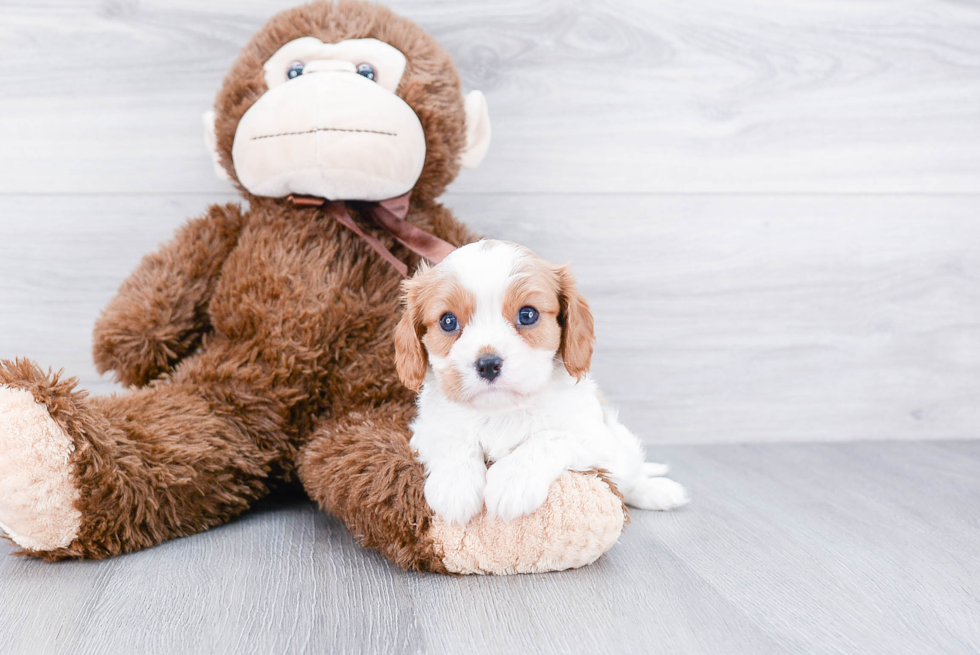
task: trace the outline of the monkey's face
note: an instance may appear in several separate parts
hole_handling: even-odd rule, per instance
[[[240,119],[231,155],[240,183],[255,195],[279,197],[295,194],[323,197],[332,200],[383,200],[410,192],[422,171],[426,149],[424,130],[413,109],[395,93],[405,70],[406,58],[398,49],[375,39],[350,39],[327,45],[315,37],[303,37],[286,43],[263,66],[267,90]]]
[[[478,90],[463,96],[459,77],[448,53],[417,25],[374,3],[345,0],[336,3],[319,1],[279,12],[250,40],[232,66],[216,99],[215,110],[205,115],[206,138],[220,176],[231,179],[251,195],[278,198],[292,194],[322,197],[332,200],[384,200],[410,192],[421,201],[437,197],[463,166],[476,166],[489,147],[490,127],[485,98]]]

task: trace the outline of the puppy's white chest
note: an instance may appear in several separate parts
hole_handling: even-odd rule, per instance
[[[497,461],[509,454],[541,428],[540,418],[525,410],[515,410],[515,411],[482,416],[476,422],[479,426],[478,432],[480,446],[486,459],[490,461]]]
[[[509,454],[516,448],[530,439],[545,439],[558,435],[566,438],[585,429],[599,439],[602,431],[602,412],[595,395],[584,388],[560,388],[541,395],[533,404],[483,415],[477,419],[481,427],[478,431],[480,444],[487,459],[496,461]]]

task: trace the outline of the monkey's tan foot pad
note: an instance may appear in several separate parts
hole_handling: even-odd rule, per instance
[[[75,505],[79,495],[70,459],[74,449],[73,441],[55,422],[44,405],[37,403],[31,391],[0,384],[0,529],[18,545],[29,551],[45,551],[66,547],[74,540],[80,529],[81,515]]]
[[[488,517],[484,512],[464,526],[446,523],[439,517],[434,518],[430,536],[443,553],[443,563],[450,572],[462,574],[505,574],[549,572],[582,567],[595,561],[616,543],[624,527],[626,512],[620,496],[597,474],[566,472],[552,484],[547,501],[535,512],[510,522]]]

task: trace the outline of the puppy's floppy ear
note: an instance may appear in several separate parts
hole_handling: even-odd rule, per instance
[[[402,283],[402,298],[404,311],[395,331],[396,361],[397,374],[404,385],[416,392],[420,390],[425,378],[427,366],[425,351],[421,340],[422,336],[421,308],[419,304],[418,282],[416,278]]]
[[[560,313],[558,319],[562,329],[560,345],[560,354],[568,373],[580,381],[590,369],[594,340],[594,326],[593,317],[586,300],[578,291],[568,266],[560,266],[555,269],[559,284]]]

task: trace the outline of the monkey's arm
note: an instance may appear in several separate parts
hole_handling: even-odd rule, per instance
[[[103,311],[95,325],[93,356],[99,373],[114,371],[118,380],[127,386],[143,386],[171,369],[197,347],[204,333],[210,329],[207,308],[223,263],[236,244],[245,220],[238,205],[212,205],[203,217],[191,221],[177,232],[174,239],[155,253],[145,257],[135,271],[125,280],[116,296]]]

